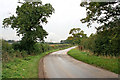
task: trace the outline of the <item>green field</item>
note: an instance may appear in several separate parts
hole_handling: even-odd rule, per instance
[[[86,63],[91,64],[95,66],[100,67],[106,69],[115,73],[119,73],[118,63],[118,59],[116,58],[107,58],[100,56],[91,55],[90,53],[86,52],[82,52],[77,49],[73,49],[69,51],[68,54],[69,55],[78,60],[82,61]]]
[[[40,59],[44,56],[48,54],[49,53],[54,52],[59,50],[61,49],[54,49],[56,50],[52,50],[35,56],[30,56],[23,58],[15,58],[14,61],[11,61],[7,63],[3,63],[2,70],[2,78],[38,78],[38,67],[39,63],[38,65]]]
[[[47,53],[43,53],[45,54],[41,54],[36,56],[29,56],[25,58],[21,59],[19,58],[13,59],[15,60],[3,65],[3,69],[2,74],[3,74],[3,78],[37,78],[38,76],[38,63],[41,57],[42,57]]]

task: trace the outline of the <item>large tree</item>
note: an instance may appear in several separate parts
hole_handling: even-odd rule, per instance
[[[51,16],[54,11],[54,9],[51,4],[47,4],[43,5],[42,2],[23,2],[21,6],[17,6],[16,11],[17,16],[13,15],[8,18],[5,18],[3,22],[4,28],[11,27],[12,29],[16,29],[17,33],[18,36],[22,35],[22,39],[21,44],[24,50],[27,50],[29,53],[30,55],[30,53],[33,49],[33,45],[38,41],[44,41],[44,37],[45,39],[48,34],[45,30],[44,30],[42,25],[45,23],[46,25],[47,21],[48,23],[47,18]]]

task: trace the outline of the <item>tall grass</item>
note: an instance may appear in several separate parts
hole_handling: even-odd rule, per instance
[[[118,58],[107,58],[99,56],[91,55],[90,53],[86,52],[82,52],[77,49],[73,49],[69,51],[68,54],[69,55],[78,60],[82,61],[86,63],[91,64],[95,66],[97,66],[108,70],[116,73],[119,73],[118,60]]]
[[[20,59],[22,58],[15,58],[14,61],[10,61],[9,63],[5,64],[3,64],[3,67],[2,78],[38,78],[38,64],[40,59],[48,53],[50,52],[47,52],[42,54],[34,56],[30,56]]]

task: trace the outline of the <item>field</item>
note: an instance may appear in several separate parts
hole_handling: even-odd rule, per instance
[[[38,65],[40,59],[44,56],[48,54],[49,53],[63,49],[67,48],[69,47],[62,47],[64,48],[53,49],[49,51],[36,55],[32,56],[28,56],[23,58],[17,58],[17,57],[11,61],[7,62],[8,63],[3,62],[2,69],[2,78],[38,78],[38,67],[39,63]]]
[[[68,54],[69,55],[76,59],[84,62],[95,66],[103,68],[115,73],[119,73],[118,63],[118,59],[116,58],[106,58],[102,56],[97,56],[89,54],[91,53],[86,52],[82,52],[77,49],[73,49],[69,51]]]
[[[14,59],[15,60],[8,63],[3,65],[3,78],[38,78],[38,64],[40,59],[44,56],[51,52],[55,51],[56,50],[52,50],[48,52],[46,52],[44,53],[39,55],[33,56],[29,56],[22,59],[18,58]]]

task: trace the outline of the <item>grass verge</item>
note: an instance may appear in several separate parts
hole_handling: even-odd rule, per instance
[[[73,49],[69,51],[68,54],[69,55],[78,60],[82,61],[86,63],[91,64],[95,66],[103,68],[110,71],[118,74],[119,72],[118,63],[118,59],[116,58],[107,58],[99,56],[91,55],[89,54],[91,53],[83,52],[82,52],[77,49]]]
[[[67,46],[66,48],[62,48],[53,50],[43,53],[40,54],[35,56],[30,56],[23,58],[15,58],[14,61],[11,61],[7,63],[3,63],[2,68],[2,78],[38,78],[38,68],[39,64],[38,64],[40,59],[44,56],[52,52],[53,52],[64,49],[68,48]]]

